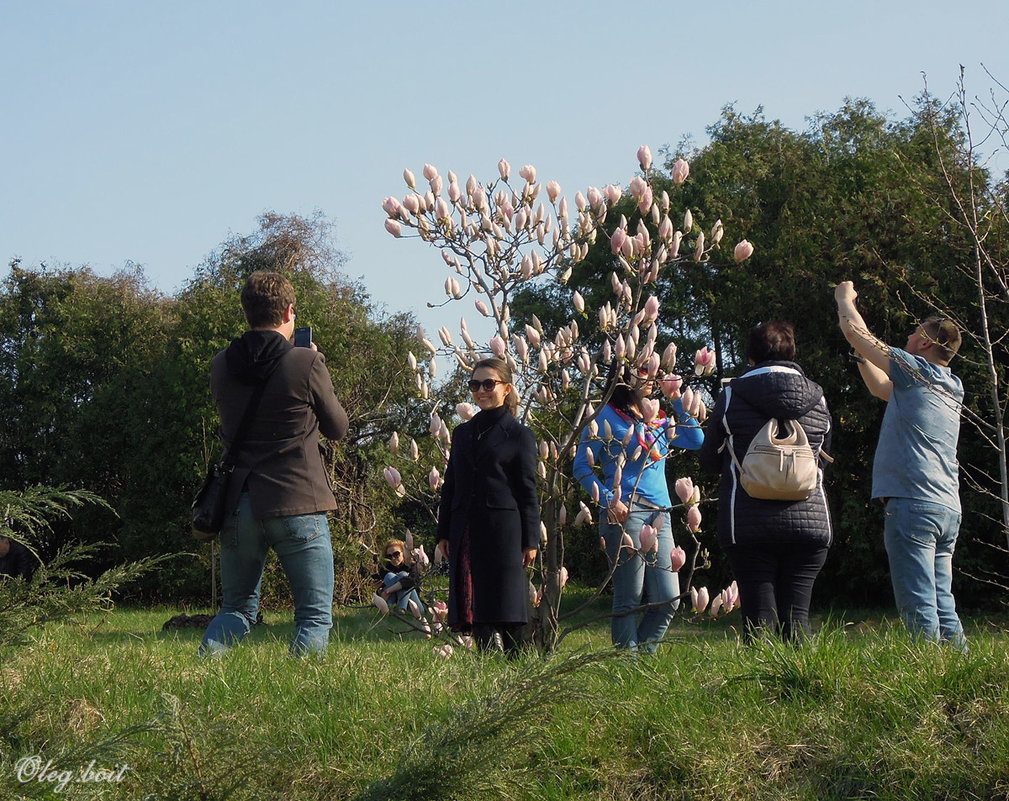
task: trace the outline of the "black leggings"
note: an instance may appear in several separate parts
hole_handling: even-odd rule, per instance
[[[824,546],[788,545],[730,546],[724,549],[739,589],[745,641],[750,642],[759,627],[788,640],[809,636],[809,610],[814,581],[825,563],[828,549]]]

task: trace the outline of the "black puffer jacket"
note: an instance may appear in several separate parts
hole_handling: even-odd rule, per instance
[[[718,540],[720,546],[799,543],[829,547],[832,538],[829,512],[822,484],[824,459],[821,459],[817,490],[807,499],[800,501],[782,501],[755,499],[748,495],[739,483],[738,473],[727,448],[732,447],[738,459],[742,460],[752,439],[770,418],[797,419],[806,433],[813,452],[830,451],[830,418],[822,388],[806,378],[800,367],[793,362],[765,362],[749,369],[730,383],[730,393],[722,391],[705,426],[705,439],[699,454],[700,465],[705,471],[721,475],[718,498]],[[719,452],[730,435],[732,444]]]

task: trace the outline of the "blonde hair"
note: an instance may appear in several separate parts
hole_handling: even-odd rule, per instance
[[[383,559],[388,559],[388,552],[390,547],[394,546],[398,547],[402,554],[403,558],[403,564],[408,567],[412,564],[412,555],[407,551],[405,541],[397,539],[387,540],[384,546],[382,552]]]

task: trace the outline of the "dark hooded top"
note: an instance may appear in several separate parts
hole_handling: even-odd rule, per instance
[[[216,355],[211,365],[211,388],[221,419],[220,433],[225,445],[230,445],[256,385],[265,379],[266,383],[259,405],[236,454],[230,454],[236,466],[229,488],[227,509],[229,514],[237,507],[241,491],[248,490],[255,519],[331,511],[338,507],[321,452],[320,434],[334,440],[346,436],[348,417],[337,399],[323,355],[311,348],[294,347],[282,334],[271,330],[250,330]]]
[[[804,430],[814,453],[829,452],[831,423],[822,388],[805,377],[801,368],[796,363],[767,361],[752,367],[730,383],[730,392],[722,391],[706,423],[704,442],[699,453],[701,468],[708,472],[720,474],[717,532],[719,545],[805,544],[818,547],[829,546],[832,538],[829,512],[823,486],[823,458],[820,462],[817,488],[807,500],[785,501],[755,499],[748,495],[739,482],[738,472],[728,451],[731,446],[741,463],[753,437],[771,418],[797,420]]]

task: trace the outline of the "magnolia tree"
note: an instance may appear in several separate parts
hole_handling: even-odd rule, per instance
[[[1009,183],[1004,175],[997,181],[992,179],[985,165],[1001,159],[1004,168],[1009,148],[1009,89],[988,73],[994,85],[987,97],[968,97],[962,66],[956,94],[950,105],[963,138],[951,148],[937,114],[948,109],[925,91],[927,119],[932,131],[944,192],[936,193],[924,190],[947,216],[951,227],[965,232],[972,248],[972,259],[951,266],[965,278],[975,295],[970,308],[953,308],[942,289],[927,291],[909,283],[911,290],[943,316],[954,320],[964,335],[964,350],[981,355],[974,366],[984,383],[984,404],[976,411],[964,407],[965,418],[974,426],[993,457],[979,469],[961,471],[967,484],[973,490],[991,498],[999,510],[990,517],[1001,530],[1001,550],[1009,555],[1009,468],[1007,464],[1006,412],[1009,402],[1006,392],[1007,340],[1006,324],[1009,317],[1009,216]],[[990,573],[984,579],[1006,588],[1007,576]],[[981,154],[980,147],[990,148],[987,161]]]
[[[556,181],[538,182],[536,168],[525,164],[514,177],[508,161],[499,161],[497,178],[483,184],[472,175],[462,184],[451,170],[444,178],[432,164],[424,165],[422,186],[408,169],[403,174],[409,191],[403,199],[385,198],[386,230],[396,238],[412,235],[439,249],[450,274],[443,283],[448,302],[472,300],[476,313],[492,322],[495,331],[487,343],[476,343],[463,316],[457,338],[445,326],[438,331],[440,346],[422,336],[427,353],[409,356],[418,393],[430,406],[430,434],[437,447],[436,463],[427,472],[429,493],[408,490],[397,467],[386,468],[386,479],[399,494],[434,500],[450,447],[450,424],[439,415],[434,383],[438,355],[451,357],[467,373],[478,360],[492,355],[506,359],[514,373],[522,420],[533,429],[538,441],[542,531],[540,554],[530,590],[537,612],[537,633],[542,648],[553,649],[561,638],[560,599],[568,573],[564,565],[564,532],[568,526],[593,523],[593,508],[572,478],[571,463],[585,428],[592,438],[605,440],[613,436],[607,427],[601,430],[594,419],[607,400],[624,365],[660,379],[663,393],[670,398],[681,392],[685,410],[702,420],[706,411],[701,393],[690,386],[690,376],[709,375],[714,369],[713,353],[704,347],[692,359],[678,358],[675,343],[658,343],[661,302],[653,293],[659,273],[680,261],[706,262],[719,247],[725,231],[720,220],[706,233],[695,227],[691,210],[676,210],[668,192],[656,190],[650,150],[644,145],[637,151],[641,172],[632,178],[628,188],[637,209],[632,222],[611,212],[625,190],[613,185],[576,192],[572,209]],[[570,293],[570,321],[555,331],[546,331],[535,315],[521,326],[512,319],[509,303],[528,282],[555,281],[565,286],[573,269],[599,237],[607,238],[613,256],[612,299],[592,310],[577,290]],[[687,479],[676,483],[686,530],[695,544],[686,586],[697,614],[708,609],[708,591],[691,587],[693,570],[707,558],[697,538],[701,525],[700,494]],[[634,551],[634,558],[652,559],[659,539],[646,530],[637,549],[628,535],[623,546]],[[679,187],[688,178],[689,164],[680,158],[671,167],[672,186]],[[739,599],[731,587],[721,594],[713,613],[731,611]],[[742,262],[754,252],[744,239],[735,246],[733,257]],[[477,411],[466,402],[455,406],[456,417],[467,420]],[[679,547],[672,553],[674,569],[680,570],[688,560]],[[643,412],[650,418],[659,413],[659,401],[648,399]],[[409,443],[413,462],[420,457],[415,440]],[[398,434],[390,443],[392,453],[401,452]],[[669,425],[668,435],[675,444],[676,425]],[[675,372],[682,365],[686,380]]]

